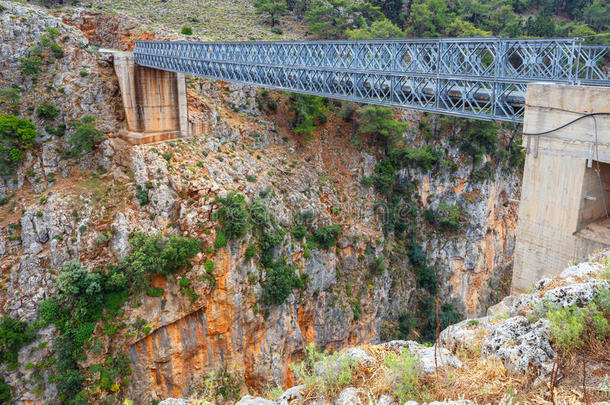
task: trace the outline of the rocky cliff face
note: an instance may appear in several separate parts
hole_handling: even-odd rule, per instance
[[[0,231],[0,249],[4,282],[0,296],[3,312],[21,320],[35,321],[40,303],[54,294],[55,269],[69,260],[79,260],[87,269],[100,268],[125,256],[129,251],[129,235],[133,232],[176,234],[200,239],[204,250],[193,261],[193,266],[179,276],[156,277],[152,286],[164,288],[162,297],[134,297],[124,306],[120,333],[95,333],[100,349],[81,361],[85,368],[120,350],[127,351],[133,370],[131,384],[120,393],[140,402],[172,396],[188,396],[198,390],[210,370],[225,367],[235,372],[253,392],[260,392],[270,385],[291,385],[295,379],[288,364],[304,356],[304,348],[310,341],[329,349],[378,341],[383,324],[416,307],[417,281],[406,257],[399,257],[393,266],[372,277],[369,270],[376,257],[389,257],[397,242],[383,233],[383,217],[376,212],[376,202],[382,198],[360,181],[373,172],[378,151],[372,146],[356,147],[351,141],[352,127],[333,114],[307,145],[293,134],[285,117],[290,113],[281,101],[277,114],[266,114],[256,101],[256,89],[192,79],[189,83],[189,112],[191,125],[203,131],[203,136],[134,147],[112,136],[121,125],[120,98],[109,60],[97,53],[88,43],[126,48],[137,34],[131,22],[104,21],[104,14],[64,10],[60,19],[35,8],[4,2],[0,18],[0,87],[22,86],[21,99],[14,113],[33,119],[40,134],[37,147],[13,177],[1,180],[0,198],[14,192],[13,203],[1,208],[4,228]],[[443,234],[422,221],[417,237],[440,278],[442,300],[453,301],[467,315],[483,314],[488,305],[498,300],[510,275],[516,218],[517,176],[497,167],[493,180],[473,180],[471,165],[442,132],[433,141],[455,165],[454,171],[407,169],[401,175],[416,184],[416,199],[422,209],[436,209],[441,202],[462,206],[461,231]],[[299,212],[313,212],[313,228],[337,222],[343,229],[335,249],[323,250],[287,235],[273,252],[275,258],[284,257],[310,277],[306,290],[295,290],[282,305],[266,307],[260,304],[265,275],[257,261],[244,259],[245,250],[257,241],[252,233],[219,249],[213,249],[218,227],[216,197],[237,189],[249,203],[260,197],[276,224],[290,231]],[[47,134],[45,127],[94,114],[107,137],[97,150],[75,162],[60,159],[58,151],[65,138]],[[54,397],[53,384],[28,377],[32,372],[24,367],[42,352],[32,349],[42,341],[54,341],[51,330],[30,347],[22,349],[19,369],[9,375],[18,398],[25,401]],[[60,31],[56,41],[64,49],[64,57],[46,59],[35,79],[19,70],[23,58],[28,58],[50,26]],[[404,141],[416,147],[425,141],[417,123],[427,119],[420,114],[401,112],[397,118],[411,124]],[[45,99],[59,107],[60,114],[51,124],[35,115],[35,107]],[[147,191],[148,203],[141,205],[134,196],[139,188]],[[179,285],[181,277],[190,280],[189,292]],[[205,261],[214,263],[211,283]]]

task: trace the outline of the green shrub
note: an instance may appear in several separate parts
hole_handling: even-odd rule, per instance
[[[420,288],[424,288],[428,290],[431,294],[436,295],[438,291],[438,285],[439,281],[433,268],[429,267],[422,267],[418,270],[417,277],[418,283]]]
[[[60,124],[56,127],[54,127],[49,125],[45,126],[44,130],[50,135],[54,135],[60,137],[64,135],[67,128],[65,124]]]
[[[221,369],[221,370],[209,372],[206,378],[205,378],[203,386],[202,399],[204,403],[216,403],[220,396],[225,401],[234,401],[240,398],[241,389],[243,385],[243,381],[229,373],[226,369]]]
[[[244,254],[244,260],[247,262],[251,260],[256,254],[256,247],[253,245],[251,245],[247,247]]]
[[[391,377],[393,380],[395,389],[393,393],[398,399],[400,404],[415,398],[419,399],[423,396],[420,387],[418,367],[418,358],[410,353],[408,349],[404,349],[402,353],[398,356],[391,354],[386,357],[385,364],[389,368]]]
[[[391,108],[382,106],[369,105],[358,111],[358,120],[360,124],[358,130],[358,134],[371,136],[380,140],[387,152],[395,144],[397,139],[408,129],[408,124],[396,121]]]
[[[394,157],[385,157],[377,162],[372,177],[376,190],[383,195],[387,196],[391,195],[396,181],[399,164]]]
[[[460,206],[450,206],[443,202],[439,204],[439,206],[436,212],[435,218],[439,225],[441,230],[445,231],[454,232],[459,230],[461,226],[460,219],[462,212]]]
[[[326,108],[324,104],[325,100],[321,97],[310,95],[292,93],[290,100],[291,100],[290,109],[294,113],[294,117],[292,123],[295,134],[304,136],[306,140],[311,138],[313,132],[318,126],[327,122]]]
[[[9,175],[13,173],[16,165],[23,161],[25,154],[23,152],[33,147],[36,136],[35,126],[31,121],[23,119],[7,114],[0,114],[0,175],[5,176]]]
[[[146,291],[146,295],[150,297],[162,297],[164,293],[164,289],[159,287],[148,287]]]
[[[42,102],[35,110],[37,117],[46,119],[53,120],[59,116],[60,110],[54,105],[47,101]]]
[[[72,132],[67,141],[70,146],[70,150],[64,151],[63,158],[78,158],[84,152],[91,152],[94,148],[103,138],[102,132],[95,128],[94,124],[96,120],[93,116],[85,116],[79,121],[71,121],[69,124],[73,131]]]
[[[441,158],[440,152],[428,145],[418,148],[410,148],[406,147],[401,149],[400,152],[411,166],[420,168],[425,171],[429,171],[434,166],[440,162]]]
[[[180,33],[183,35],[192,35],[193,33],[193,31],[191,27],[186,25],[182,27]]]
[[[271,30],[271,32],[278,35],[282,35],[283,34],[283,30],[281,28],[277,27],[272,27]]]
[[[208,274],[211,274],[213,271],[215,267],[215,266],[214,262],[211,259],[207,258],[204,264],[204,268]]]
[[[307,354],[306,359],[299,364],[293,364],[292,367],[296,378],[299,383],[305,385],[306,392],[313,393],[324,393],[325,398],[331,398],[335,396],[345,387],[349,386],[352,381],[352,375],[357,364],[347,356],[342,356],[341,352],[336,352],[332,354],[318,350],[313,342],[306,347]]]
[[[35,75],[39,73],[39,69],[42,62],[42,59],[37,55],[33,55],[27,58],[20,58],[21,65],[19,70],[25,75]]]
[[[233,239],[237,239],[243,237],[247,232],[249,228],[249,218],[248,211],[246,208],[244,196],[239,194],[235,191],[232,191],[223,198],[218,196],[215,200],[223,205],[218,209],[218,214],[223,230],[228,238]]]
[[[434,342],[436,338],[436,317],[434,296],[429,295],[422,298],[420,304],[420,310],[424,317],[425,317],[427,313],[427,318],[420,331],[420,334],[424,342]],[[453,304],[445,302],[440,305],[438,313],[439,323],[439,331],[442,331],[450,325],[459,322],[463,319],[463,315],[454,308]]]
[[[398,334],[397,339],[406,340],[408,339],[410,335],[412,330],[416,327],[417,323],[413,314],[409,312],[400,312],[398,319]]]
[[[384,265],[384,260],[383,256],[378,256],[373,259],[370,265],[370,269],[372,274],[374,275],[378,275],[383,274],[386,268],[385,263]]]
[[[17,362],[19,350],[24,346],[32,342],[35,337],[34,333],[30,331],[26,322],[20,321],[5,315],[0,320],[0,364],[3,363],[13,364]]]
[[[169,273],[177,272],[178,270],[187,266],[195,255],[201,251],[201,245],[199,240],[175,235],[172,235],[167,242],[161,254],[161,258],[165,261],[165,265]]]
[[[228,241],[225,233],[222,229],[218,229],[216,235],[214,243],[214,246],[217,250],[226,246]]]
[[[461,120],[462,126],[461,130],[459,134],[461,139],[460,150],[472,157],[473,167],[479,164],[485,155],[495,155],[499,144],[498,137],[498,133],[500,126],[494,122],[490,121],[484,121],[472,119],[465,120]]]
[[[260,261],[263,266],[267,266],[272,263],[273,257],[274,249],[282,243],[285,236],[285,230],[280,227],[275,227],[272,229],[268,230],[261,235],[260,242],[261,255],[260,256]]]
[[[148,191],[142,187],[138,184],[137,186],[136,184],[136,196],[140,204],[140,206],[143,206],[148,203],[149,199],[148,195]]]
[[[133,250],[126,260],[128,266],[133,273],[144,274],[144,273],[168,275],[177,271],[187,266],[192,258],[202,249],[199,240],[193,238],[189,238],[173,235],[167,239],[158,234],[149,235],[139,232],[135,232],[130,239],[130,244]]]
[[[270,225],[270,216],[267,205],[263,199],[256,197],[250,206],[249,209],[250,216],[254,225],[255,226],[264,227]]]
[[[79,73],[80,76],[83,77],[87,77],[89,74],[89,72],[85,70],[81,70]]]
[[[407,255],[409,258],[412,265],[417,268],[425,266],[426,262],[426,255],[422,247],[415,241],[411,241],[407,243]]]
[[[59,44],[55,43],[51,43],[49,46],[49,47],[53,54],[55,58],[59,59],[63,58],[64,54],[65,54],[63,49]]]
[[[11,391],[11,387],[5,382],[4,378],[0,377],[0,404],[8,404],[12,403],[13,400]],[[2,12],[3,8],[0,4],[0,12]]]
[[[304,238],[307,232],[306,226],[302,225],[296,225],[291,231],[292,236],[295,240],[300,241]]]
[[[298,283],[293,267],[287,264],[284,258],[272,262],[266,270],[266,277],[263,289],[263,302],[267,305],[281,305],[290,294],[293,287]]]
[[[327,250],[336,245],[339,237],[342,231],[342,227],[338,224],[333,224],[327,226],[321,227],[315,230],[313,234],[313,240],[317,243],[319,247]]]
[[[39,314],[42,320],[43,320],[48,324],[53,324],[57,322],[59,318],[59,309],[54,299],[49,299],[42,302],[39,307]]]
[[[367,177],[368,176],[365,176],[361,178],[360,183],[363,187],[368,188],[372,187],[375,183],[375,179],[371,176]]]
[[[189,286],[190,282],[188,278],[184,277],[179,280],[179,286],[182,288],[187,288]]]
[[[549,319],[551,336],[553,342],[563,350],[568,351],[572,351],[582,349],[590,338],[596,338],[602,340],[607,340],[610,335],[610,290],[607,288],[603,288],[592,302],[581,308],[575,306],[552,309],[545,315]]]

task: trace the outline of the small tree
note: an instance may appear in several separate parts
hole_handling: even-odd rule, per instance
[[[317,125],[326,123],[327,120],[326,109],[323,98],[318,96],[298,94],[292,94],[291,99],[292,103],[290,108],[294,113],[293,125],[295,134],[302,135],[308,140],[312,135],[312,132],[316,129]]]
[[[371,135],[379,138],[382,142],[387,152],[390,148],[394,146],[397,140],[398,136],[408,129],[408,124],[396,121],[393,116],[392,109],[388,107],[378,106],[368,106],[359,110],[358,117],[360,124],[358,132],[364,135]]]
[[[269,14],[270,18],[271,26],[274,27],[277,21],[277,17],[287,14],[287,8],[285,0],[256,0],[253,6],[257,9],[257,14]]]

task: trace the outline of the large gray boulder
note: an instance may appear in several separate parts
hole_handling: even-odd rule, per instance
[[[484,356],[500,358],[508,369],[514,372],[526,372],[532,368],[540,370],[544,374],[550,371],[552,362],[556,354],[551,346],[549,338],[550,336],[548,320],[542,319],[532,324],[524,316],[518,316],[507,320],[498,325],[483,345],[482,352]]]

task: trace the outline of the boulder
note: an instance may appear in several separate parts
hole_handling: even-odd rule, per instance
[[[243,397],[234,405],[273,405],[273,402],[269,400],[263,398],[250,396],[251,395],[247,395]]]
[[[435,359],[435,347],[426,347],[414,341],[391,341],[378,346],[393,349],[391,350],[400,351],[406,349],[419,359],[418,367],[421,373],[425,375],[430,375],[435,373],[437,363],[439,368],[443,368],[447,367],[452,368],[458,368],[462,367],[462,362],[448,350],[444,348],[437,348],[436,353],[436,362]]]
[[[362,392],[359,388],[349,387],[341,391],[335,401],[335,405],[360,405],[363,403],[360,398]]]
[[[483,345],[482,354],[488,357],[492,356],[500,358],[508,369],[514,372],[527,372],[532,368],[540,370],[541,374],[545,374],[550,371],[552,362],[555,356],[549,340],[550,333],[547,319],[542,319],[532,324],[523,315],[509,319],[498,325]]]

